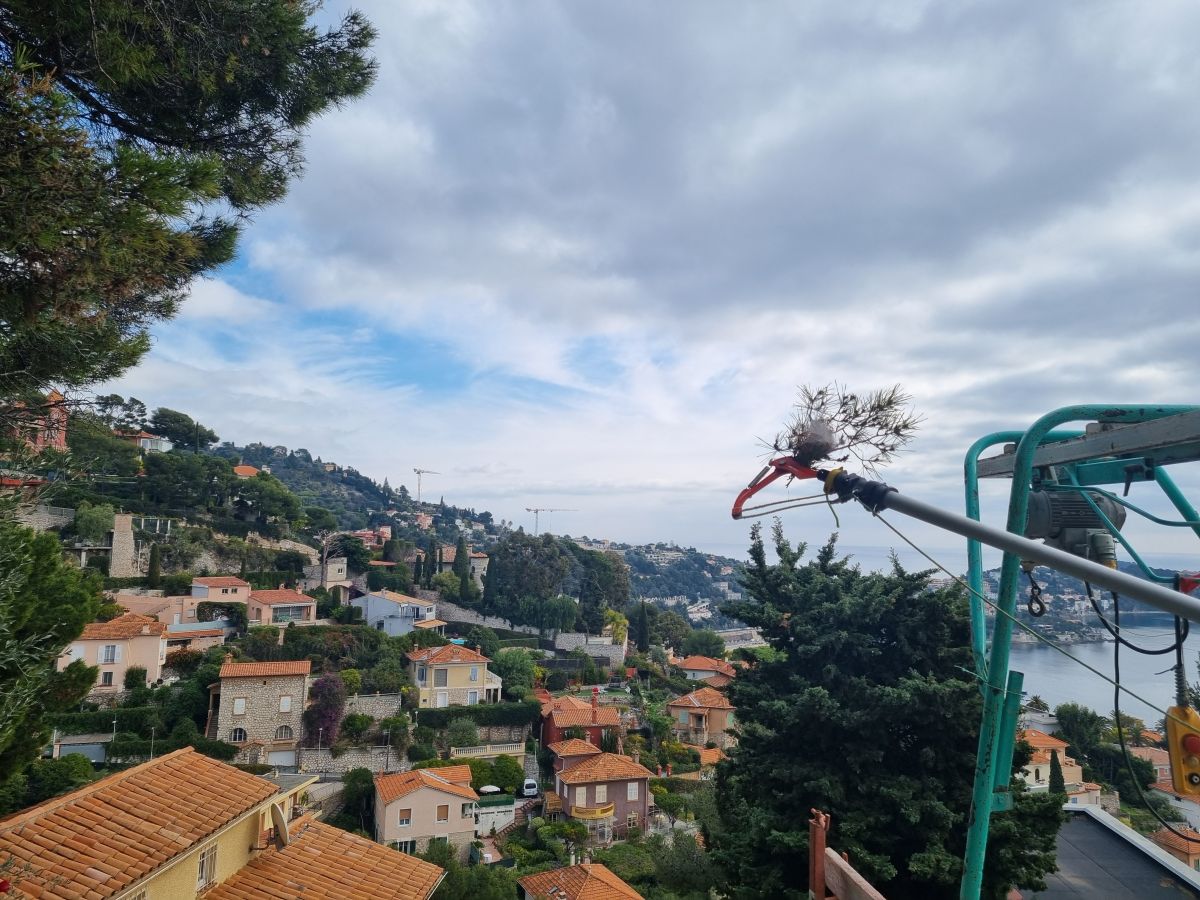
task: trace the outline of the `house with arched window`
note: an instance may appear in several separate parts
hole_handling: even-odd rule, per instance
[[[311,664],[308,660],[296,661],[236,663],[228,655],[220,671],[220,682],[210,687],[210,708],[207,734],[210,738],[222,740],[239,747],[236,762],[263,763],[288,768],[296,766],[298,742],[302,732],[301,717],[307,701]]]

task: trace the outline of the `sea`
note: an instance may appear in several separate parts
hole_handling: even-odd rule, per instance
[[[1114,686],[1080,664],[1085,663],[1112,679],[1114,642],[1109,641],[1061,645],[1071,658],[1041,643],[1013,643],[1010,656],[1010,669],[1024,672],[1024,688],[1027,698],[1038,694],[1052,708],[1060,703],[1075,702],[1108,716],[1112,713],[1114,698]],[[1174,654],[1153,656],[1138,654],[1122,646],[1120,653],[1120,684],[1141,699],[1122,691],[1121,712],[1142,718],[1152,728],[1163,716],[1163,710],[1174,703],[1175,683],[1173,670]],[[1150,649],[1165,647],[1174,643],[1171,617],[1145,616],[1137,626],[1122,625],[1121,633],[1127,640]],[[1200,630],[1199,626],[1184,644],[1185,674],[1190,682],[1197,681],[1197,664],[1200,647]]]

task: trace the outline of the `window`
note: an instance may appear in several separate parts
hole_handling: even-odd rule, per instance
[[[639,798],[639,783],[635,781],[627,782],[627,801],[637,801]]]
[[[637,813],[629,813],[627,817],[627,827],[631,829],[639,827],[639,817]]]
[[[472,666],[470,670],[470,682],[477,682],[479,679],[479,666]]]
[[[392,848],[398,851],[412,855],[416,852],[416,840],[406,840],[404,841],[397,841],[391,842]]]
[[[411,808],[406,808],[398,810],[398,817],[397,824],[401,827],[406,827],[411,825]]]
[[[417,672],[417,679],[419,683],[424,684],[426,680],[426,668],[423,666],[419,666]]]
[[[279,711],[286,713],[291,711],[292,699],[291,695],[285,695],[280,697],[279,702]]]
[[[230,738],[231,742],[236,743],[245,742],[247,739],[247,733],[245,729],[240,727],[236,727],[231,730],[231,736]]]
[[[474,803],[463,803],[461,809],[461,817],[465,818],[473,816],[474,810]]]
[[[449,805],[438,805],[436,813],[436,822],[447,822],[449,817]]]
[[[222,594],[227,594],[229,593],[229,589],[227,588],[222,588],[221,591]]]
[[[681,709],[679,713],[679,720],[681,723],[686,725],[688,721],[688,714],[685,709]]]
[[[607,785],[602,785],[595,786],[595,804],[598,806],[607,803]]]
[[[434,669],[434,687],[443,687],[447,686],[447,678],[448,674],[447,669],[443,668]]]
[[[127,898],[127,900],[147,900],[147,892],[145,888],[136,894],[131,897]]]
[[[575,788],[575,801],[574,805],[580,807],[586,806],[586,786],[580,786]]]
[[[291,727],[287,725],[282,725],[277,728],[275,735],[275,739],[278,741],[293,740],[293,731]]]
[[[117,645],[104,645],[101,658],[101,664],[114,664],[117,660]]]
[[[235,697],[233,700],[233,715],[244,715],[246,711],[246,698],[242,697]]]
[[[210,844],[201,851],[198,862],[197,891],[211,885],[215,880],[217,844]]]
[[[479,694],[478,690],[469,690],[467,697],[467,705],[477,705],[479,702]]]
[[[114,674],[112,671],[107,671],[102,673],[101,678],[101,686],[113,686],[114,682],[113,678]]]

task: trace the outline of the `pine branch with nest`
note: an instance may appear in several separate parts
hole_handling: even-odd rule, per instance
[[[877,467],[889,463],[912,437],[922,420],[912,407],[912,398],[898,385],[865,393],[850,392],[844,385],[833,383],[819,388],[802,385],[792,418],[769,446],[773,451],[790,455],[803,465],[812,466],[821,461],[844,462],[854,457],[868,473],[877,474]]]

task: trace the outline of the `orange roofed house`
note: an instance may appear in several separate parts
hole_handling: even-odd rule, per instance
[[[688,680],[702,681],[714,687],[723,687],[733,680],[736,674],[734,667],[728,661],[694,655],[686,658],[675,664],[683,671]]]
[[[299,814],[295,798],[315,779],[302,780],[285,790],[268,781],[185,748],[108,777],[0,821],[0,858],[14,860],[7,875],[15,897],[60,898],[64,900],[158,900],[251,900],[306,897],[360,900],[423,900],[431,895],[444,875],[443,869]]]
[[[466,764],[398,773],[375,775],[375,819],[377,840],[393,848],[409,854],[426,851],[432,843],[443,842],[454,847],[460,861],[466,862],[470,847],[476,836],[476,805],[479,797],[471,787],[471,770]]]
[[[667,703],[667,713],[672,721],[672,733],[679,741],[703,747],[710,742],[723,749],[732,746],[734,739],[725,731],[733,726],[733,707],[722,693],[711,687],[704,687]]]
[[[266,662],[234,662],[228,653],[219,673],[220,681],[210,688],[210,704],[207,733],[209,737],[233,744],[240,749],[236,761],[240,763],[261,763],[289,767],[297,766],[297,750],[302,734],[302,714],[306,704],[311,664],[310,660]]]
[[[250,626],[265,625],[285,626],[293,622],[299,625],[310,625],[316,622],[316,613],[317,601],[297,590],[281,589],[254,591],[249,595],[248,606],[248,621]]]
[[[132,667],[145,668],[147,685],[161,679],[167,648],[166,625],[148,616],[126,613],[107,622],[87,624],[81,635],[68,646],[58,661],[58,669],[62,670],[74,660],[83,660],[88,666],[98,666],[100,671],[92,693],[115,693],[124,689],[125,672]]]
[[[599,843],[606,843],[627,833],[630,828],[646,828],[649,808],[649,779],[654,774],[629,756],[611,753],[573,753],[574,742],[559,742],[557,755],[562,766],[557,765],[554,777],[554,796],[547,794],[544,810],[549,817],[561,815],[587,826],[589,839]],[[572,747],[564,747],[563,743],[571,743]]]
[[[605,866],[598,863],[586,863],[552,870],[523,877],[517,881],[520,887],[519,900],[642,900],[642,896]]]
[[[1035,729],[1025,729],[1017,732],[1017,741],[1023,741],[1029,744],[1033,751],[1030,761],[1021,771],[1022,778],[1032,791],[1048,790],[1052,751],[1057,751],[1065,785],[1069,788],[1073,785],[1083,784],[1082,767],[1065,754],[1069,744],[1061,739]]]
[[[598,701],[598,689],[593,688],[591,703],[572,696],[553,698],[547,694],[542,697],[542,741],[545,746],[564,740],[569,729],[579,729],[588,741],[599,746],[606,735],[616,733],[620,726],[620,717],[617,708],[609,706],[601,707]]]

